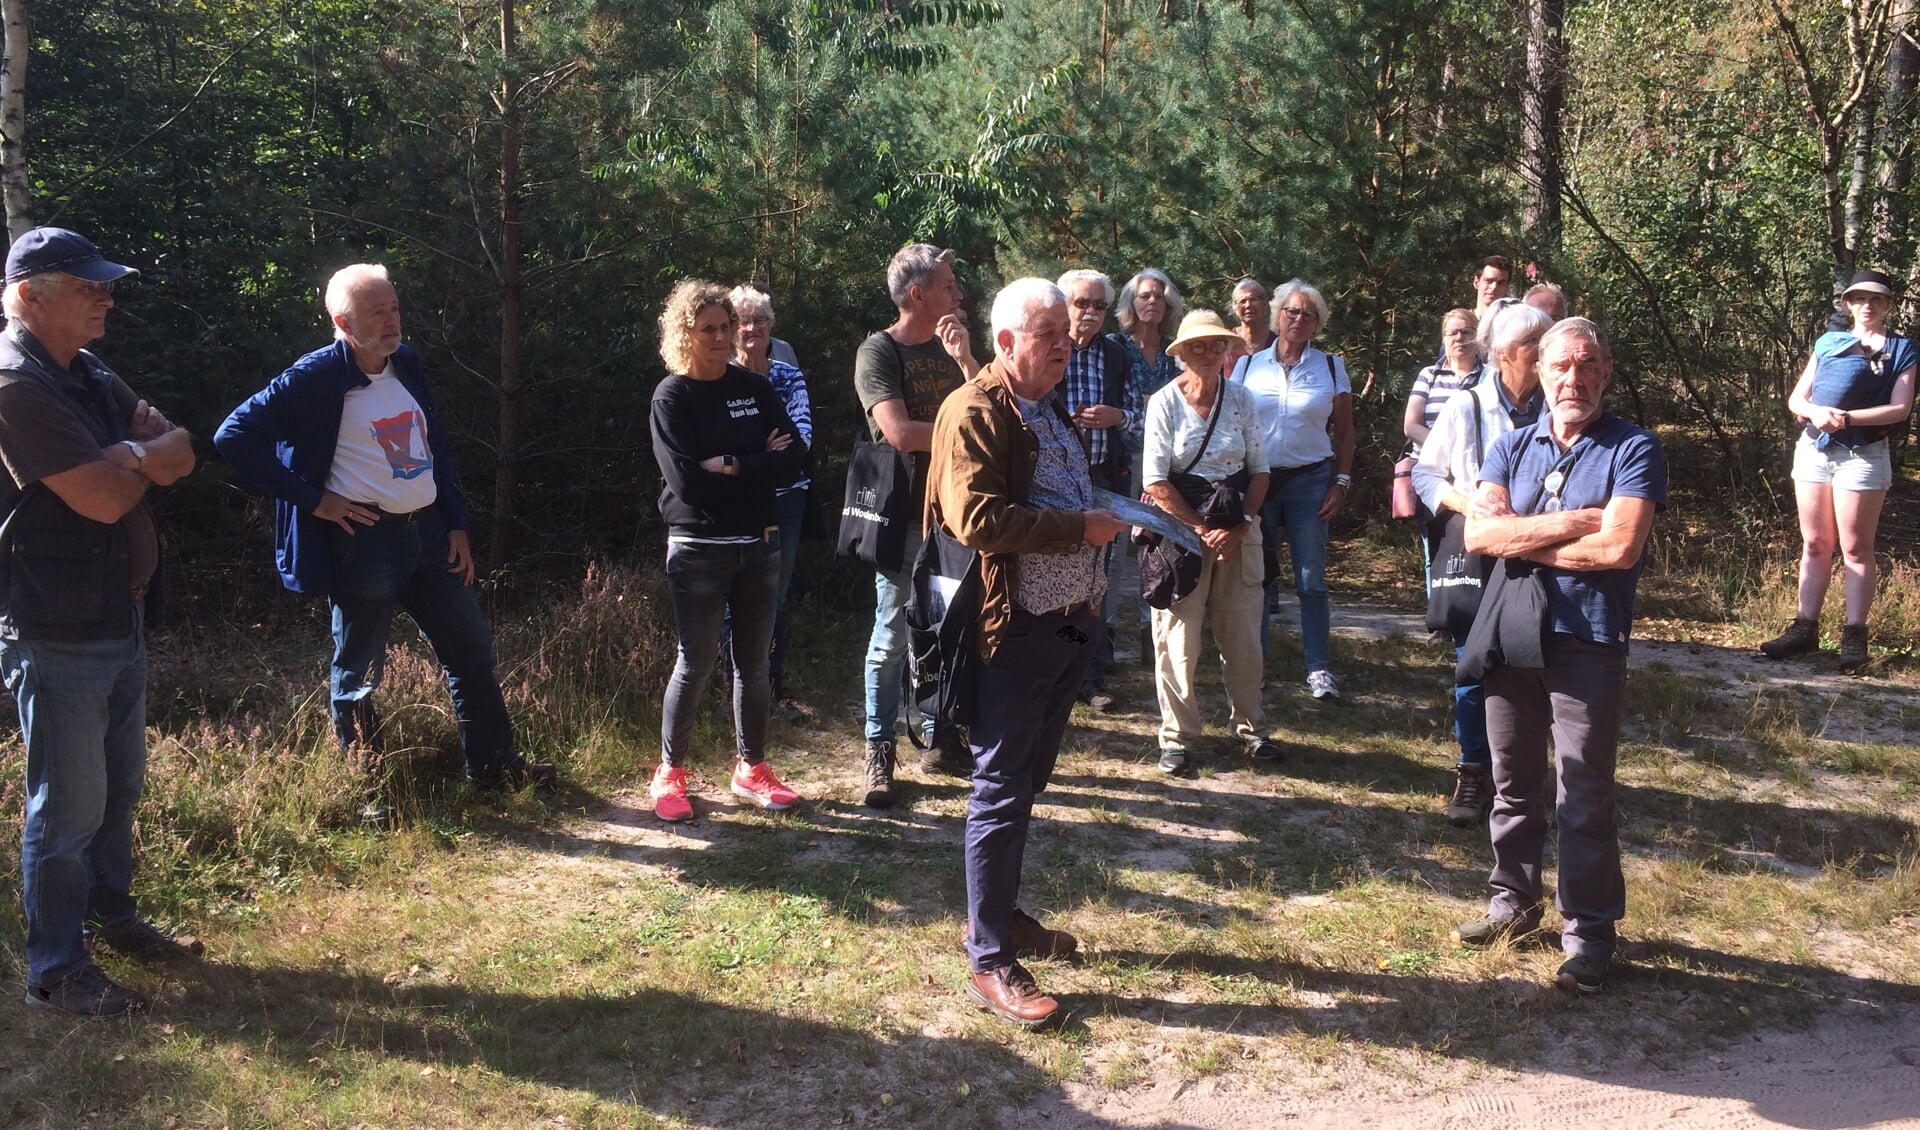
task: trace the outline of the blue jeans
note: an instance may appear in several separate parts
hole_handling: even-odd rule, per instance
[[[776,698],[784,696],[784,660],[788,622],[788,595],[795,571],[808,499],[808,487],[776,495],[776,517],[780,541],[779,582],[768,673],[768,679],[772,694]],[[738,673],[732,654],[732,612],[730,604],[723,625],[722,659],[729,674],[737,679]]]
[[[1459,765],[1491,771],[1492,757],[1487,731],[1484,684],[1480,682],[1454,686],[1454,730],[1460,750]],[[1457,662],[1469,630],[1464,629],[1452,634]]]
[[[21,859],[29,986],[48,986],[90,962],[83,940],[83,926],[89,919],[110,927],[132,921],[137,911],[130,891],[133,868],[133,813],[143,788],[147,756],[145,725],[147,651],[138,611],[133,634],[118,640],[78,643],[0,641],[0,667],[16,700],[26,752],[27,789]]]
[[[1330,660],[1329,644],[1331,609],[1325,575],[1329,525],[1317,515],[1333,480],[1333,462],[1329,460],[1294,472],[1276,468],[1272,473],[1270,488],[1261,513],[1270,528],[1285,539],[1300,607],[1301,638],[1307,672],[1328,669]],[[1264,656],[1270,619],[1271,595],[1262,610],[1262,643]]]
[[[916,528],[908,536],[903,568],[897,571],[875,569],[876,610],[865,663],[865,736],[870,741],[892,739],[901,704],[904,670],[909,641],[905,610],[911,595],[911,570],[922,541],[921,533]],[[926,719],[925,739],[931,742],[933,718]]]
[[[969,921],[967,947],[973,971],[987,971],[1013,963],[1016,954],[1008,933],[1018,897],[1028,827],[1035,798],[1047,786],[1101,624],[1096,613],[1032,615],[1016,609],[1003,642],[979,675],[976,721],[968,730],[975,763],[965,829],[965,867]]]
[[[360,527],[353,533],[328,528],[333,575],[330,593],[334,647],[331,674],[331,704],[337,738],[345,748],[372,736],[359,733],[355,706],[371,696],[379,686],[395,609],[404,611],[422,631],[440,662],[452,699],[458,732],[469,776],[478,778],[515,761],[510,718],[496,677],[493,633],[471,587],[449,571],[447,529],[436,511],[413,522]]]
[[[767,672],[780,569],[780,547],[764,542],[729,544],[681,542],[669,544],[666,570],[678,641],[676,662],[665,692],[661,724],[663,761],[672,766],[685,764],[699,705],[719,655],[724,616],[731,612],[739,668],[732,695],[738,759],[752,765],[765,757],[770,687]]]

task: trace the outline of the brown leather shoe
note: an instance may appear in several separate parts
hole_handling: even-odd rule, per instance
[[[1011,919],[1009,931],[1010,940],[1019,955],[1046,958],[1064,958],[1073,955],[1078,950],[1078,939],[1065,931],[1049,929],[1031,916],[1016,908]]]
[[[1076,937],[1064,931],[1048,929],[1031,916],[1016,908],[1010,921],[1009,936],[1017,957],[1065,958],[1077,953],[1078,941]],[[963,925],[960,948],[965,949],[968,942],[968,930]]]
[[[1037,1028],[1051,1021],[1059,1010],[1057,1001],[1041,993],[1031,975],[1018,962],[989,971],[971,973],[966,992],[968,999],[978,1007],[1028,1028]]]

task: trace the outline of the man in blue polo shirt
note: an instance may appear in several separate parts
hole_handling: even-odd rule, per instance
[[[1557,322],[1540,341],[1540,373],[1546,411],[1536,425],[1507,433],[1488,452],[1464,535],[1469,551],[1541,565],[1550,627],[1542,668],[1500,667],[1485,675],[1486,711],[1496,796],[1490,822],[1494,860],[1488,913],[1455,929],[1455,937],[1465,945],[1484,946],[1530,934],[1540,927],[1547,798],[1554,795],[1556,776],[1548,756],[1549,732],[1557,758],[1558,908],[1563,918],[1562,947],[1568,956],[1555,977],[1561,988],[1590,993],[1602,988],[1625,904],[1617,831],[1614,778],[1625,685],[1625,664],[1635,593],[1654,516],[1666,503],[1666,472],[1660,443],[1652,433],[1604,411],[1601,400],[1613,366],[1604,334],[1587,318]]]

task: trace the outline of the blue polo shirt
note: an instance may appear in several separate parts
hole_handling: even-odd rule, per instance
[[[1510,432],[1496,440],[1479,471],[1479,480],[1506,487],[1516,514],[1537,514],[1553,508],[1545,482],[1555,470],[1563,475],[1557,509],[1570,510],[1605,506],[1612,497],[1650,498],[1659,511],[1667,502],[1667,475],[1660,442],[1653,433],[1605,411],[1564,451],[1550,434],[1551,415],[1543,411],[1537,424]],[[1645,564],[1645,553],[1629,568],[1579,572],[1543,567],[1553,631],[1626,650],[1629,637],[1635,592]]]

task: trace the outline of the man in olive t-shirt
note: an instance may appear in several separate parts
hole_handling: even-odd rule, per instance
[[[918,243],[902,247],[890,262],[887,275],[889,293],[899,313],[894,325],[867,338],[857,353],[854,382],[875,441],[914,455],[914,515],[920,515],[933,422],[943,399],[980,367],[973,357],[965,323],[955,314],[960,295],[952,267],[953,252]],[[865,664],[866,804],[879,808],[893,803],[892,780],[895,763],[894,724],[899,711],[908,635],[904,612],[910,593],[910,572],[921,538],[917,528],[911,531],[901,569],[876,568],[876,613]],[[969,768],[959,751],[930,751],[921,766],[928,770],[963,774]],[[929,719],[926,739],[934,737]]]

